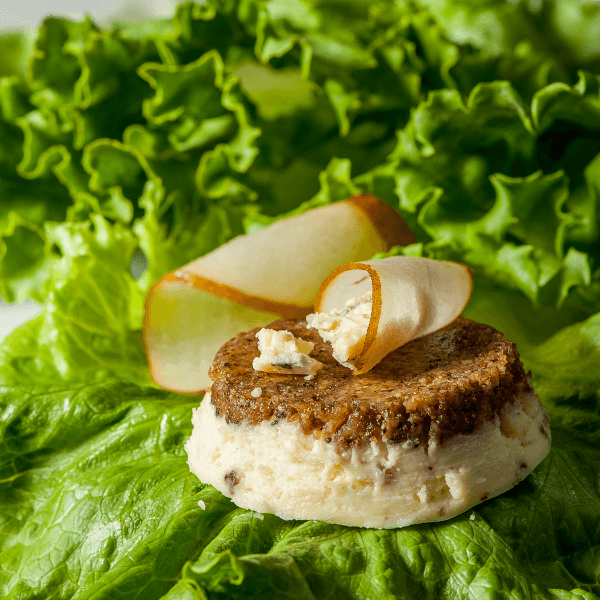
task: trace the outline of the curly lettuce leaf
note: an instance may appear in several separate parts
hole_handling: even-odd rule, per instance
[[[10,130],[10,160],[19,157],[6,176],[26,188],[28,181],[47,185],[54,191],[45,201],[48,215],[58,196],[63,212],[47,217],[61,221],[82,221],[97,212],[135,228],[142,244],[154,239],[153,255],[170,254],[162,263],[170,265],[211,249],[209,242],[193,243],[195,231],[212,229],[216,214],[231,225],[231,236],[243,231],[238,224],[249,214],[271,218],[295,209],[318,193],[318,177],[333,159],[350,160],[354,177],[377,170],[372,180],[375,192],[386,196],[394,186],[402,198],[401,209],[410,212],[422,201],[417,183],[406,184],[384,174],[397,130],[412,127],[411,109],[417,118],[425,112],[420,104],[433,89],[443,98],[434,117],[472,129],[474,113],[490,137],[483,145],[500,155],[499,144],[512,143],[514,155],[494,168],[510,176],[528,176],[536,169],[512,169],[521,160],[529,163],[530,139],[516,130],[531,120],[507,84],[495,93],[495,105],[476,84],[506,78],[543,108],[549,102],[535,93],[546,83],[561,87],[556,123],[566,122],[561,113],[577,113],[578,94],[592,104],[594,82],[590,76],[571,91],[573,59],[566,68],[549,45],[542,43],[535,16],[516,27],[518,18],[528,11],[520,5],[510,8],[491,3],[473,22],[501,22],[501,26],[486,26],[478,39],[467,8],[450,3],[395,3],[390,0],[318,3],[211,0],[203,4],[182,3],[171,20],[119,26],[104,31],[90,20],[46,19],[39,31],[25,80],[19,82],[19,102],[2,99],[0,110],[12,113],[4,118]],[[29,294],[42,298],[46,273],[40,241],[35,254],[2,292],[9,299]],[[460,157],[469,197],[490,189],[479,157]],[[567,206],[589,220],[590,200],[584,195],[570,199]],[[472,115],[461,118],[460,99],[471,94]],[[577,122],[586,132],[586,153],[594,145],[590,122]],[[567,235],[592,242],[588,224]],[[18,244],[14,244],[6,262],[18,262]],[[227,235],[211,231],[207,239],[225,241]],[[30,222],[17,206],[18,217],[39,228],[42,222]],[[440,178],[457,178],[441,165]],[[150,270],[157,277],[165,268],[157,263]],[[141,191],[146,178],[154,189]],[[594,63],[581,59],[590,70]]]
[[[396,196],[401,210],[421,236],[427,256],[461,261],[472,266],[483,286],[517,290],[531,301],[530,310],[565,306],[571,315],[588,316],[600,310],[597,281],[598,187],[598,76],[582,72],[575,86],[551,83],[536,94],[529,108],[508,82],[483,83],[476,86],[465,103],[455,91],[432,92],[427,100],[418,106],[406,127],[399,132],[398,143],[388,162],[355,180],[359,187],[384,194],[391,203]],[[569,323],[559,318],[563,326]]]
[[[0,351],[0,362],[10,364],[16,381],[25,380],[42,383],[49,383],[57,380],[73,382],[100,381],[110,376],[126,381],[132,381],[145,384],[150,382],[141,336],[141,323],[144,293],[130,272],[131,258],[137,247],[137,240],[128,230],[119,225],[113,226],[97,214],[87,223],[47,224],[45,234],[53,254],[46,259],[51,276],[41,314],[8,337]],[[32,345],[36,350],[33,354],[28,350]]]
[[[501,71],[512,76],[496,78],[519,79],[519,70],[523,75],[523,66],[528,66],[528,70],[536,63],[541,77],[551,75],[551,80],[538,80],[540,88],[556,77],[565,82],[574,78],[576,70],[582,67],[597,71],[600,64],[600,46],[595,35],[600,17],[598,5],[591,0],[544,0],[538,4],[521,1],[513,2],[494,0],[478,3],[461,2],[456,0],[422,0],[423,4],[430,10],[439,24],[444,28],[449,39],[456,43],[467,44],[492,57],[501,58]]]

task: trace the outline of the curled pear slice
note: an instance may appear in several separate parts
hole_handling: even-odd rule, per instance
[[[372,195],[361,195],[281,220],[251,234],[240,236],[158,280],[148,294],[145,313],[144,336],[151,377],[161,387],[180,393],[202,393],[210,384],[208,370],[215,354],[222,344],[238,333],[280,318],[303,318],[311,311],[319,286],[328,273],[340,264],[368,258],[393,246],[410,243],[414,238],[396,211]]]
[[[442,328],[450,323],[460,315],[467,303],[472,289],[472,278],[469,268],[461,264],[416,257],[397,256],[371,261],[355,262],[338,267],[324,281],[319,291],[315,305],[318,321],[308,318],[308,323],[326,323],[328,315],[344,314],[344,307],[353,306],[357,299],[372,297],[372,304],[368,324],[364,324],[362,332],[353,332],[352,345],[361,349],[355,356],[345,357],[343,364],[358,374],[366,373],[390,352],[412,340]],[[335,338],[336,327],[347,336],[347,330],[335,323],[322,333],[320,327],[316,326],[325,341],[332,341],[335,356],[336,343],[345,342]],[[358,343],[359,333],[365,338]]]

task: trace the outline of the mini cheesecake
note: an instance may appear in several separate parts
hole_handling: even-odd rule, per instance
[[[241,507],[277,515],[285,519],[316,519],[353,526],[391,528],[450,518],[475,505],[508,490],[531,473],[550,450],[549,420],[524,370],[515,346],[493,328],[460,317],[445,327],[407,343],[388,354],[369,371],[358,376],[335,360],[331,347],[304,320],[277,320],[267,328],[287,332],[314,345],[311,356],[324,365],[312,379],[301,376],[255,371],[252,363],[260,354],[255,329],[235,336],[218,351],[209,373],[213,385],[193,415],[193,432],[186,445],[189,467],[203,482],[211,484]]]

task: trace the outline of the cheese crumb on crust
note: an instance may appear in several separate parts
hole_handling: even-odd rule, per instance
[[[314,347],[313,343],[297,338],[289,331],[268,329],[263,328],[257,332],[258,348],[261,354],[253,360],[253,370],[270,373],[289,374],[294,374],[313,376],[323,367],[322,363],[308,356]]]
[[[372,293],[368,292],[359,297],[353,297],[347,300],[343,309],[333,309],[328,313],[316,313],[308,315],[306,319],[309,328],[317,329],[322,339],[332,345],[333,355],[336,360],[347,368],[356,369],[352,362],[363,350],[372,310]]]

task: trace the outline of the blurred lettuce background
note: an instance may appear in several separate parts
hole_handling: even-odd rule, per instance
[[[10,32],[2,37],[0,93],[0,292],[7,301],[48,298],[52,267],[61,255],[54,231],[91,227],[93,215],[129,232],[148,263],[139,285],[143,291],[157,277],[239,234],[261,226],[309,201],[308,206],[334,201],[361,190],[371,191],[399,210],[419,235],[423,254],[460,260],[474,266],[479,288],[510,290],[525,313],[536,311],[544,318],[505,325],[514,338],[525,325],[529,339],[539,342],[565,324],[598,311],[598,163],[600,116],[598,89],[600,10],[596,4],[571,1],[551,2],[310,2],[270,0],[179,5],[174,19],[156,19],[101,28],[88,18],[78,22],[50,16],[35,35]]]
[[[77,0],[30,0],[25,3],[12,3],[4,7],[0,12],[0,34],[2,41],[0,56],[0,76],[16,73],[25,73],[28,59],[36,39],[38,27],[47,16],[54,15],[80,20],[87,14],[100,25],[107,26],[114,21],[136,21],[153,18],[167,18],[171,16],[176,4],[170,0],[155,0],[144,2],[133,0],[88,0],[84,2]],[[41,310],[40,304],[32,299],[28,299],[7,304],[0,295],[0,340],[22,323],[36,316]],[[143,257],[137,254],[134,258],[137,269],[143,268],[144,264]]]

